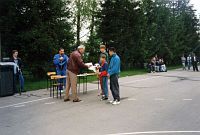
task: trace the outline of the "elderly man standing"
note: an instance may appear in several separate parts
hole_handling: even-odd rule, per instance
[[[85,50],[85,46],[81,45],[79,45],[77,50],[71,53],[68,63],[67,72],[66,90],[66,95],[64,101],[65,102],[70,101],[69,95],[70,87],[72,91],[73,101],[74,102],[78,102],[82,101],[78,98],[77,93],[77,76],[80,71],[81,68],[89,68],[89,66],[85,65],[84,61],[83,63],[82,55],[84,54]]]

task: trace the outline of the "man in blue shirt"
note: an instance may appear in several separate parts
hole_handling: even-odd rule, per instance
[[[114,105],[116,105],[120,104],[120,99],[119,84],[118,82],[120,70],[120,59],[118,55],[116,53],[116,49],[114,47],[110,47],[112,48],[109,48],[109,54],[111,57],[111,58],[108,70],[108,75],[110,78],[110,87],[113,97],[114,100],[110,102]]]
[[[63,48],[60,48],[59,50],[59,54],[57,54],[55,55],[53,60],[54,64],[56,67],[56,71],[57,75],[66,76],[67,65],[68,59],[69,59],[67,55],[63,54],[65,53]],[[65,84],[64,85],[65,88],[66,80],[67,79],[61,79],[60,78],[59,83],[63,84],[61,83]],[[60,84],[59,90],[63,90],[62,84],[61,86]]]

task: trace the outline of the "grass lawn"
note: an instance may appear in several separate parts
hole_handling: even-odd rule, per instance
[[[36,90],[43,89],[47,87],[47,81],[45,79],[41,80],[36,80],[38,81],[34,80],[30,80],[28,79],[26,80],[25,81],[25,90],[27,91],[31,91]]]
[[[39,80],[27,79],[25,81],[25,90],[30,91],[42,89],[45,89],[47,85],[46,79]],[[144,69],[135,69],[131,70],[123,71],[120,73],[120,77],[124,77],[129,76],[140,75],[145,74],[148,72]],[[96,81],[97,79],[97,77],[95,76],[89,76],[88,78],[88,82]],[[172,70],[177,69],[182,67],[180,66],[171,66],[167,68],[169,69],[167,70]]]

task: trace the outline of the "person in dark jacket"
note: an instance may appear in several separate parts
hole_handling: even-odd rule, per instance
[[[198,68],[198,59],[196,55],[194,54],[193,53],[192,59],[193,71],[199,71]]]
[[[14,90],[15,88],[15,93],[19,92],[16,87],[16,81],[19,80],[20,87],[20,91],[23,92],[25,92],[24,87],[24,78],[22,72],[23,65],[22,61],[18,56],[18,51],[17,50],[13,50],[12,53],[12,57],[10,58],[10,62],[13,62],[18,66],[17,71],[14,78],[15,78],[14,81],[15,79]]]
[[[85,46],[81,45],[80,45],[77,50],[71,53],[67,66],[67,73],[66,90],[66,94],[64,100],[64,102],[70,101],[69,95],[70,87],[72,91],[73,101],[74,102],[79,102],[82,101],[78,98],[77,93],[77,76],[80,71],[81,68],[87,68],[91,67],[84,64],[86,63],[84,63],[82,58],[82,54],[84,54],[85,50]]]
[[[120,98],[119,85],[118,78],[119,80],[120,66],[120,59],[118,55],[117,56],[116,51],[114,47],[110,47],[112,48],[109,48],[109,53],[111,57],[111,58],[108,70],[108,75],[110,78],[110,87],[113,97],[114,100],[110,102],[114,105],[116,105],[120,104]]]

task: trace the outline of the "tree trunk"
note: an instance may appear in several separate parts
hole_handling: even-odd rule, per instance
[[[94,13],[94,9],[93,7],[92,11],[93,9],[91,19],[90,32],[90,36],[92,36],[94,32],[94,20],[95,22],[94,18],[95,19],[94,15],[93,11]]]
[[[77,46],[81,45],[80,44],[80,36],[81,26],[80,21],[81,17],[80,10],[81,6],[80,5],[80,0],[78,0],[77,3],[78,10],[77,13]]]

